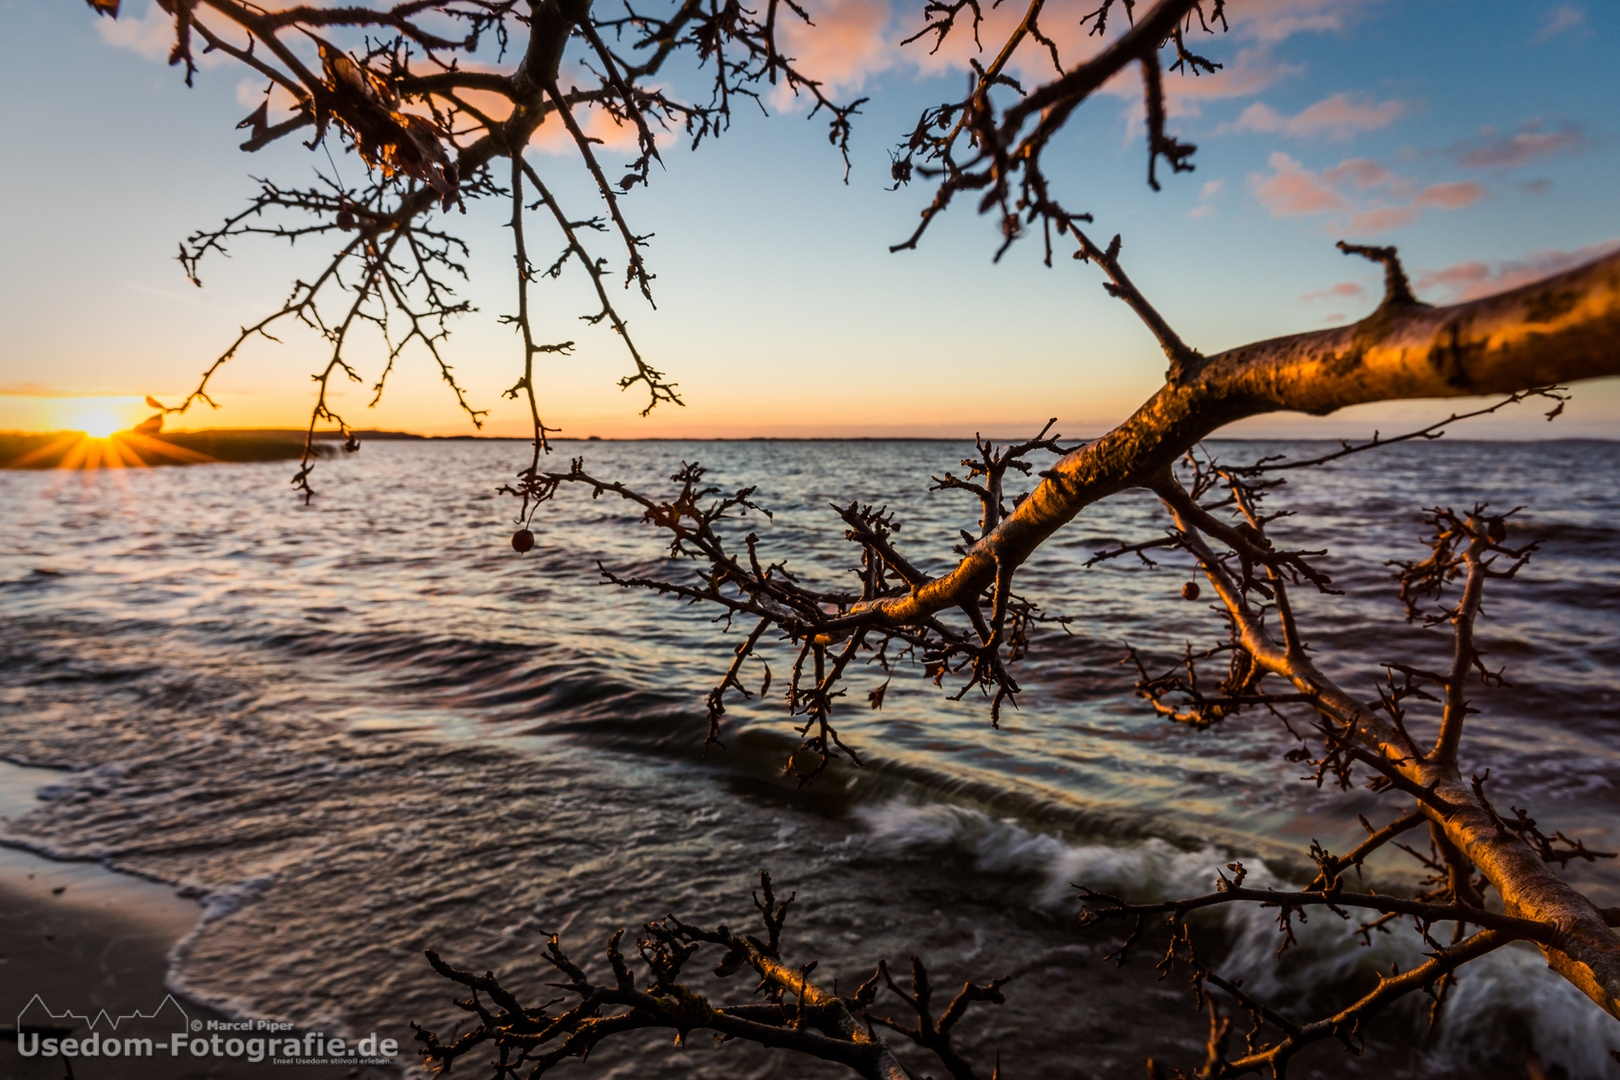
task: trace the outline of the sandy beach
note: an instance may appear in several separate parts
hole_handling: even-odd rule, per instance
[[[277,1076],[313,1080],[397,1077],[397,1071],[370,1066],[287,1064],[212,1056],[175,1056],[167,1052],[172,1017],[181,1015],[196,1034],[211,1036],[215,1025],[241,1022],[179,996],[161,1017],[143,1021],[139,1015],[156,1013],[170,994],[166,981],[169,952],[199,925],[204,909],[198,901],[182,897],[171,887],[107,869],[99,863],[56,861],[17,849],[0,847],[0,1030],[0,1075],[25,1080],[230,1080]],[[74,1056],[70,1066],[60,1057],[20,1055],[17,1034],[20,1015],[25,1034],[38,1028],[42,1037],[83,1039],[92,1033],[121,1035],[152,1038],[158,1045],[151,1057]],[[19,817],[34,804],[36,791],[62,774],[0,762],[0,817]],[[46,1010],[94,1018],[94,1029],[72,1018],[40,1025],[38,1017]]]

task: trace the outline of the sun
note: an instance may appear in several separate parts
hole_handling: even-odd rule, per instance
[[[84,431],[90,437],[100,439],[107,438],[124,426],[122,420],[106,407],[89,406],[79,410],[73,414],[71,422],[76,429]]]

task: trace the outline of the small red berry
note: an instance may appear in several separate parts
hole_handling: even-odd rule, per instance
[[[520,553],[526,553],[534,547],[534,535],[529,529],[523,528],[513,534],[511,542],[514,549]]]
[[[1181,593],[1183,599],[1190,601],[1195,601],[1199,599],[1201,592],[1199,585],[1194,581],[1190,581],[1184,584]]]

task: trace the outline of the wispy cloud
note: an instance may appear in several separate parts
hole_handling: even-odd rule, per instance
[[[901,43],[927,24],[926,0],[805,0],[801,5],[813,25],[784,9],[776,23],[784,51],[807,77],[821,81],[825,91],[837,97],[859,92],[870,78],[892,70],[930,76],[961,73],[971,57],[982,64],[1017,29],[1024,12],[1013,5],[982,5],[983,21],[976,34],[965,16],[937,51],[931,34],[907,46]],[[1341,31],[1371,0],[1248,0],[1226,11],[1231,33],[1193,34],[1188,43],[1224,65],[1215,74],[1166,78],[1167,106],[1172,115],[1195,115],[1203,101],[1253,96],[1303,67],[1278,61],[1273,47],[1297,34]],[[173,19],[151,0],[125,0],[125,10],[118,20],[97,20],[98,30],[110,44],[134,50],[155,61],[166,62],[173,40]],[[1043,33],[1056,45],[1065,71],[1100,54],[1129,23],[1112,20],[1109,38],[1096,37],[1075,18],[1051,16],[1042,25]],[[1045,47],[1026,37],[1008,70],[1028,87],[1050,81],[1058,74]],[[1140,102],[1141,93],[1136,64],[1104,90]],[[770,100],[776,108],[791,109],[805,104],[780,85]],[[238,91],[241,99],[254,105],[260,100],[250,79]],[[535,140],[545,149],[561,149],[561,139],[543,132]],[[622,141],[622,133],[600,124],[591,134]],[[200,64],[225,62],[223,54],[198,53]],[[489,102],[497,113],[504,111],[503,102]]]
[[[1204,102],[1250,97],[1267,89],[1282,79],[1303,72],[1303,65],[1283,63],[1264,47],[1240,49],[1236,56],[1227,58],[1223,67],[1212,74],[1170,78],[1164,83],[1167,113],[1172,116],[1197,116]],[[1141,97],[1139,68],[1132,64],[1125,79],[1116,79],[1109,89],[1118,91],[1123,83],[1129,94],[1139,102]]]
[[[1345,224],[1342,231],[1356,235],[1371,235],[1393,231],[1416,222],[1421,217],[1421,211],[1413,205],[1392,205],[1375,207],[1353,214]]]
[[[1323,178],[1337,186],[1349,184],[1358,189],[1366,189],[1386,185],[1397,179],[1391,171],[1381,164],[1370,159],[1359,158],[1345,160],[1338,165],[1324,171]]]
[[[1336,32],[1342,30],[1366,4],[1363,0],[1250,0],[1233,13],[1233,29],[1251,36],[1263,42],[1278,42],[1299,33],[1316,32]]]
[[[139,401],[140,397],[127,390],[70,388],[56,387],[48,384],[35,382],[20,382],[0,385],[0,397],[22,397],[54,399],[107,398],[132,398]]]
[[[115,46],[130,49],[151,60],[166,62],[175,41],[174,20],[155,3],[150,3],[138,14],[128,9],[135,5],[127,5],[117,19],[97,19],[95,23],[98,33],[105,42]]]
[[[575,118],[584,134],[609,149],[628,152],[637,145],[637,131],[632,124],[621,122],[605,109],[597,107],[589,107],[575,112]],[[536,129],[528,144],[528,150],[551,154],[568,155],[579,153],[577,145],[564,123],[553,114]]]
[[[1217,134],[1229,132],[1273,133],[1295,138],[1321,137],[1333,141],[1344,141],[1361,132],[1377,130],[1387,126],[1408,112],[1408,104],[1397,100],[1375,102],[1365,96],[1337,93],[1316,103],[1292,116],[1286,116],[1261,101],[1251,104],[1234,122],[1217,127]]]
[[[1551,13],[1546,23],[1533,39],[1538,44],[1543,43],[1559,35],[1583,26],[1586,20],[1586,12],[1578,5],[1566,3],[1561,5]]]
[[[1198,203],[1188,211],[1188,216],[1195,219],[1211,217],[1219,214],[1219,208],[1210,201],[1217,195],[1224,185],[1225,181],[1217,179],[1205,182],[1201,187]]]
[[[1276,217],[1314,215],[1351,209],[1349,201],[1334,185],[1282,152],[1273,152],[1268,162],[1273,174],[1253,174],[1251,178],[1259,201]]]
[[[1479,183],[1472,181],[1439,182],[1423,189],[1414,197],[1413,206],[1449,210],[1463,209],[1480,201],[1486,196],[1486,189]]]
[[[297,100],[282,86],[258,77],[239,79],[235,92],[236,102],[252,110],[268,99],[270,115],[279,116],[290,112]]]
[[[159,297],[190,306],[200,306],[202,301],[199,295],[194,295],[202,290],[187,291],[166,289],[134,282],[125,281],[121,283],[123,287],[135,292]]]
[[[1366,290],[1363,286],[1355,282],[1346,281],[1335,284],[1325,289],[1303,294],[1301,300],[1307,302],[1328,299],[1355,298],[1364,295]]]
[[[808,24],[785,6],[780,10],[778,24],[784,53],[794,58],[797,68],[823,83],[823,92],[833,95],[861,90],[867,78],[886,71],[902,59],[891,29],[892,13],[888,0],[814,0],[802,5],[814,25]],[[783,83],[776,96],[777,108],[787,108],[793,96]]]
[[[1580,124],[1567,121],[1551,128],[1543,118],[1536,118],[1521,125],[1510,134],[1499,133],[1493,128],[1482,128],[1478,138],[1461,142],[1447,148],[1446,152],[1466,167],[1477,169],[1514,169],[1543,158],[1580,152],[1595,144]]]
[[[1326,216],[1332,229],[1358,235],[1386,232],[1417,222],[1424,210],[1458,210],[1479,202],[1488,194],[1483,185],[1473,181],[1453,181],[1421,186],[1415,180],[1397,175],[1381,164],[1366,158],[1349,159],[1321,172],[1312,171],[1285,153],[1274,151],[1268,162],[1271,172],[1251,174],[1250,181],[1258,201],[1276,218]]]
[[[1584,264],[1620,248],[1620,239],[1614,239],[1569,251],[1542,250],[1519,259],[1490,262],[1474,261],[1461,262],[1437,271],[1429,271],[1418,276],[1415,287],[1421,292],[1438,292],[1451,301],[1466,301],[1510,289]]]
[[[99,35],[106,44],[131,50],[151,61],[167,64],[176,41],[175,16],[167,12],[154,0],[124,0],[118,18],[97,18],[94,24]],[[205,48],[194,38],[193,60],[198,67],[204,70],[236,62],[223,52]]]

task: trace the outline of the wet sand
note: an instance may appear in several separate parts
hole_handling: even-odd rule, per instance
[[[36,1023],[42,1011],[36,997],[53,1013],[69,1012],[96,1018],[95,1031],[104,1037],[113,1032],[109,1022],[96,1014],[105,1009],[111,1018],[158,1011],[169,991],[165,984],[169,952],[200,923],[204,908],[168,886],[112,871],[96,863],[53,861],[25,851],[0,847],[0,1032],[0,1076],[26,1080],[222,1080],[280,1077],[290,1080],[375,1080],[397,1076],[397,1071],[350,1065],[296,1065],[171,1055],[161,1050],[148,1058],[74,1057],[70,1072],[62,1059],[20,1055],[16,1030],[20,1014],[29,1009],[25,1024]],[[38,788],[59,774],[0,762],[0,817],[26,814]],[[208,1022],[228,1020],[224,1015],[176,995],[177,1004],[192,1028],[208,1036]],[[123,1020],[119,1034],[165,1040],[173,1024],[166,1020]],[[44,1033],[79,1038],[91,1033],[83,1023],[70,1018],[50,1023],[73,1031]]]

